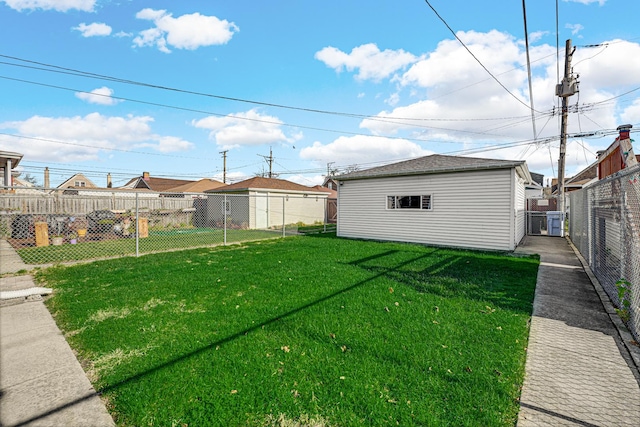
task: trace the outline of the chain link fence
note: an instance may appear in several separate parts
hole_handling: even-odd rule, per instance
[[[196,193],[157,193],[148,191],[84,190],[31,190],[22,194],[19,187],[0,193],[0,239],[5,239],[27,265],[42,265],[143,254],[282,237],[309,231],[331,231],[336,225],[328,225],[327,197],[313,195]]]
[[[569,217],[569,230],[570,238],[586,260],[613,303],[621,317],[629,327],[636,340],[640,341],[640,165],[618,173],[582,190],[569,193],[570,204]]]
[[[549,216],[548,212],[553,212],[558,210],[558,202],[557,197],[553,197],[549,198],[527,198],[527,207],[526,211],[527,215],[527,235],[549,235],[548,218]]]

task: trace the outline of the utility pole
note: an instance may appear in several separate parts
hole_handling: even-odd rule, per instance
[[[226,164],[227,154],[228,150],[224,150],[226,151],[221,151],[220,154],[222,154],[223,158],[223,183],[227,184],[226,183],[226,169],[227,171]]]
[[[269,165],[269,170],[268,177],[271,178],[273,177],[272,168],[273,160],[272,149],[270,146],[270,152],[269,156],[267,156],[259,155],[264,158],[266,158],[265,159]]]
[[[565,49],[565,70],[564,77],[561,83],[556,86],[556,96],[562,97],[562,115],[561,124],[560,147],[558,166],[558,184],[559,210],[562,214],[563,220],[561,230],[562,235],[564,235],[565,191],[564,181],[566,146],[568,111],[568,98],[573,95],[578,91],[577,86],[577,82],[571,71],[571,61],[575,48],[572,49],[572,44],[571,39],[567,39]]]
[[[327,165],[327,178],[333,175],[331,169],[331,165],[332,165],[336,162],[328,162]]]

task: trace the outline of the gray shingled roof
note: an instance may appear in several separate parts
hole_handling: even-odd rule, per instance
[[[511,168],[523,165],[526,161],[517,161],[451,156],[436,154],[364,170],[352,172],[334,177],[338,180],[348,180],[413,175],[417,175],[463,171],[497,169]]]

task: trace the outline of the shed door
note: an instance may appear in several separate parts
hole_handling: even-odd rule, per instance
[[[255,201],[255,227],[258,229],[263,229],[268,227],[268,199],[267,194],[263,193],[257,193]]]

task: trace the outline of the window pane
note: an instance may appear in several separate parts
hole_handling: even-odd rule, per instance
[[[396,197],[394,196],[387,196],[387,209],[395,209],[396,207]]]
[[[430,210],[431,208],[431,195],[423,195],[422,198],[422,209],[426,209]]]
[[[400,208],[402,208],[419,209],[420,207],[421,199],[420,201],[420,196],[403,196],[398,198],[398,203]]]

